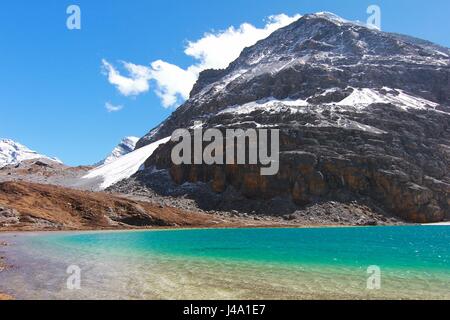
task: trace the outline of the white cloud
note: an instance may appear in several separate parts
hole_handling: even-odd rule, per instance
[[[238,29],[232,26],[225,30],[215,33],[205,33],[203,38],[193,42],[189,42],[185,52],[189,56],[193,57],[199,61],[195,66],[197,69],[202,70],[211,68],[216,69],[222,69],[227,67],[229,63],[237,59],[244,48],[256,44],[256,42],[269,36],[272,32],[293,22],[301,17],[299,14],[292,17],[283,14],[271,16],[267,20],[267,24],[262,28],[258,28],[248,23],[243,23]]]
[[[105,105],[106,110],[111,113],[112,112],[117,112],[123,109],[123,106],[121,105],[114,105],[109,102],[106,102]]]
[[[149,68],[142,66],[126,62],[122,62],[124,67],[129,73],[129,77],[122,76],[110,63],[103,59],[102,61],[103,67],[108,76],[108,80],[111,84],[115,85],[119,92],[125,96],[135,96],[148,91],[149,89],[149,81],[151,77]]]
[[[156,87],[155,92],[161,99],[163,106],[166,107],[174,106],[187,99],[191,90],[199,75],[189,69],[185,70],[173,64],[171,64],[161,60],[157,60],[151,64],[151,73],[152,77],[156,82]]]
[[[131,63],[123,62],[124,68],[129,72],[129,77],[122,76],[109,62],[103,59],[103,65],[108,75],[108,79],[124,96],[134,96],[149,91],[149,80],[155,80],[155,93],[159,96],[164,107],[170,107],[177,106],[189,97],[190,92],[197,79],[200,72],[206,69],[224,69],[233,61],[238,58],[243,49],[253,45],[258,41],[267,37],[274,31],[291,23],[300,18],[300,15],[289,16],[282,14],[268,17],[266,25],[262,28],[258,28],[248,23],[243,23],[237,28],[232,26],[222,31],[205,33],[201,39],[194,41],[189,41],[184,51],[186,55],[195,59],[195,63],[186,69],[162,60],[155,61],[148,66],[136,65]]]

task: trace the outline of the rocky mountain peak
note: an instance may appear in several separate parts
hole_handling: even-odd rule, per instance
[[[191,97],[163,123],[137,143],[137,147],[156,141],[168,135],[177,128],[192,126],[193,122],[237,106],[269,99],[282,100],[306,101],[307,106],[327,103],[340,103],[353,94],[359,95],[359,91],[369,89],[376,96],[385,96],[386,89],[395,96],[405,94],[415,100],[425,101],[436,109],[449,112],[450,98],[449,86],[450,49],[408,36],[382,32],[357,23],[347,21],[330,13],[307,14],[293,23],[276,31],[251,47],[244,49],[240,56],[224,70],[205,70],[200,76],[191,93]],[[368,99],[373,102],[388,102],[393,103],[393,99]],[[355,103],[356,99],[347,99]]]
[[[387,66],[395,66],[401,63],[439,66],[448,66],[450,50],[425,41],[406,36],[382,32],[357,23],[348,21],[333,14],[327,12],[306,15],[290,25],[276,31],[267,38],[260,41],[252,47],[244,49],[240,57],[225,70],[208,70],[203,72],[191,94],[191,100],[197,95],[203,96],[215,88],[221,91],[223,85],[230,85],[242,78],[252,78],[268,73],[274,76],[279,73],[306,65],[312,67],[319,66],[323,69],[328,68],[328,73],[341,71],[345,68],[355,67],[366,64],[374,65],[381,63]]]
[[[319,13],[304,16],[243,51],[239,57],[224,70],[208,70],[202,73],[188,100],[167,119],[137,143],[138,148],[171,135],[177,128],[192,128],[196,120],[202,121],[204,128],[275,128],[281,130],[280,173],[272,177],[257,177],[254,173],[257,169],[247,166],[174,166],[170,160],[170,144],[163,146],[148,159],[146,166],[168,169],[176,183],[207,181],[216,192],[225,192],[230,186],[249,198],[265,198],[282,197],[302,206],[330,199],[345,202],[368,200],[387,212],[411,221],[434,222],[450,217],[450,66],[450,49],[420,39],[372,29],[357,23],[349,22],[329,13]]]

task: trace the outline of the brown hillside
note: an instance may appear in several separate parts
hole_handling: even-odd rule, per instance
[[[22,182],[2,182],[0,186],[0,231],[15,230],[78,230],[101,229],[118,229],[156,227],[183,227],[238,226],[247,225],[238,219],[227,219],[203,213],[191,212],[169,207],[165,207],[142,201],[136,201],[116,195],[105,193],[82,191],[49,185],[45,185]],[[262,224],[252,220],[251,225]]]

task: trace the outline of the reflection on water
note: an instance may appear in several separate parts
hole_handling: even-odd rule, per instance
[[[450,299],[450,277],[449,252],[450,228],[445,227],[407,228],[317,229],[201,230],[150,232],[101,233],[44,235],[29,235],[5,239],[13,245],[3,249],[9,262],[17,267],[0,274],[0,290],[25,299],[281,299],[363,299],[382,298],[405,299]],[[380,290],[367,290],[367,266],[379,265],[382,271]],[[79,266],[81,270],[81,290],[67,290],[67,268],[72,265]]]

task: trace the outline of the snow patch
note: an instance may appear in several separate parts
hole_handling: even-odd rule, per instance
[[[242,105],[231,106],[222,110],[217,114],[234,114],[239,115],[250,114],[256,111],[261,111],[273,114],[285,112],[297,113],[318,112],[327,108],[340,107],[350,107],[356,110],[362,110],[372,104],[379,103],[392,104],[406,111],[410,109],[423,110],[430,109],[435,110],[439,104],[420,97],[411,95],[400,89],[393,89],[384,87],[382,92],[373,89],[365,88],[353,88],[353,92],[347,97],[341,101],[336,103],[314,104],[308,103],[308,99],[300,99],[294,100],[290,99],[280,100],[273,98],[264,99],[247,103]],[[325,96],[341,89],[338,88],[331,88],[322,93],[312,97]]]
[[[376,103],[382,103],[393,104],[405,110],[412,109],[417,109],[424,110],[428,108],[435,108],[439,106],[438,104],[422,98],[408,94],[402,90],[398,89],[382,88],[388,92],[385,94],[369,88],[357,88],[349,96],[336,104],[340,106],[359,106],[364,107]]]
[[[91,186],[91,188],[103,190],[116,183],[131,176],[137,172],[145,162],[161,144],[167,143],[171,137],[167,137],[158,141],[136,150],[121,157],[110,163],[101,166],[90,171],[84,176],[83,176],[77,186]]]
[[[333,13],[329,12],[318,12],[314,14],[311,15],[317,17],[324,18],[337,24],[338,25],[346,24],[351,23],[355,23],[348,20],[344,19],[337,15]]]
[[[363,124],[353,120],[341,118],[337,121],[337,127],[353,130],[368,132],[376,134],[385,134],[386,132],[375,127],[368,125]]]
[[[278,113],[289,110],[294,113],[300,112],[299,111],[298,107],[303,107],[308,106],[307,100],[301,100],[303,99],[293,100],[288,99],[284,100],[280,100],[273,98],[266,99],[252,102],[251,102],[238,106],[229,107],[219,112],[219,114],[233,113],[234,114],[249,114],[255,111],[261,110],[266,112],[273,113]]]

